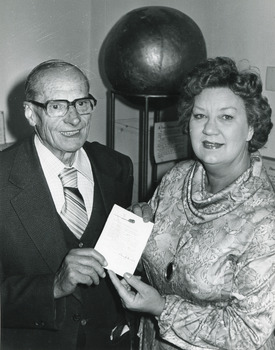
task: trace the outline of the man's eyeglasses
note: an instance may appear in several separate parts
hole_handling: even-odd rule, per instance
[[[97,100],[90,94],[89,93],[88,97],[76,99],[74,101],[70,102],[67,100],[50,100],[45,103],[41,103],[33,100],[29,100],[26,102],[29,102],[44,109],[48,115],[48,116],[53,118],[57,117],[61,117],[65,116],[68,111],[70,106],[73,106],[80,115],[87,114],[92,112],[97,103]]]

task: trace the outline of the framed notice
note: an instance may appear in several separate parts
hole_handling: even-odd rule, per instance
[[[166,162],[174,160],[181,159],[185,158],[187,154],[188,144],[188,139],[186,135],[183,135],[181,128],[178,123],[178,121],[172,121],[168,122],[158,122],[154,124],[154,154],[155,162],[158,163]]]
[[[275,187],[275,158],[274,158],[263,156],[263,163],[271,180]]]

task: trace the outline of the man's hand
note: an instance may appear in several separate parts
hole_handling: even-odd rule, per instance
[[[140,217],[142,217],[144,222],[148,222],[153,220],[153,213],[151,207],[146,202],[142,202],[140,203],[135,203],[131,205],[128,209],[129,210]]]
[[[98,252],[92,248],[83,248],[81,249],[74,249],[69,252],[65,258],[61,266],[57,272],[55,277],[54,284],[54,297],[57,298],[63,297],[73,293],[79,283],[81,284],[85,284],[89,286],[93,284],[99,285],[100,278],[104,278],[106,274],[103,267],[108,265],[105,258]]]
[[[155,316],[159,316],[162,312],[165,304],[165,299],[160,295],[156,289],[152,287],[141,281],[138,277],[129,274],[127,273],[123,275],[124,279],[120,280],[112,270],[108,270],[108,274],[118,293],[121,298],[123,306],[128,309],[133,311],[146,312],[151,314]]]

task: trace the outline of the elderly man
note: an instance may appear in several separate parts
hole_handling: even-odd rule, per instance
[[[96,350],[119,349],[130,349],[129,336],[121,331],[126,320],[115,291],[106,275],[104,268],[106,264],[105,258],[93,248],[102,230],[107,217],[114,203],[127,208],[130,204],[133,180],[131,159],[96,142],[86,142],[90,129],[92,112],[97,101],[89,92],[89,84],[87,78],[80,69],[73,65],[59,60],[50,60],[40,64],[29,74],[25,87],[26,99],[24,103],[25,115],[30,125],[34,127],[35,135],[0,153],[1,197],[0,214],[0,265],[2,321],[2,350],[92,349]]]

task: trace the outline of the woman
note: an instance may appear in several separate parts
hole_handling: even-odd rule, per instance
[[[141,281],[137,277],[126,274],[122,282],[110,271],[110,276],[122,299],[124,306],[130,309],[147,313],[141,326],[141,347],[146,350],[159,349],[192,349],[275,350],[275,343],[273,333],[275,325],[275,192],[262,164],[262,158],[257,150],[265,144],[272,126],[271,119],[271,109],[266,98],[262,96],[262,85],[259,75],[249,71],[238,72],[235,64],[231,59],[218,57],[204,62],[197,66],[189,76],[183,88],[179,108],[183,131],[189,132],[196,160],[181,162],[166,174],[150,202],[153,211],[155,224],[142,258],[143,264],[151,286]]]

